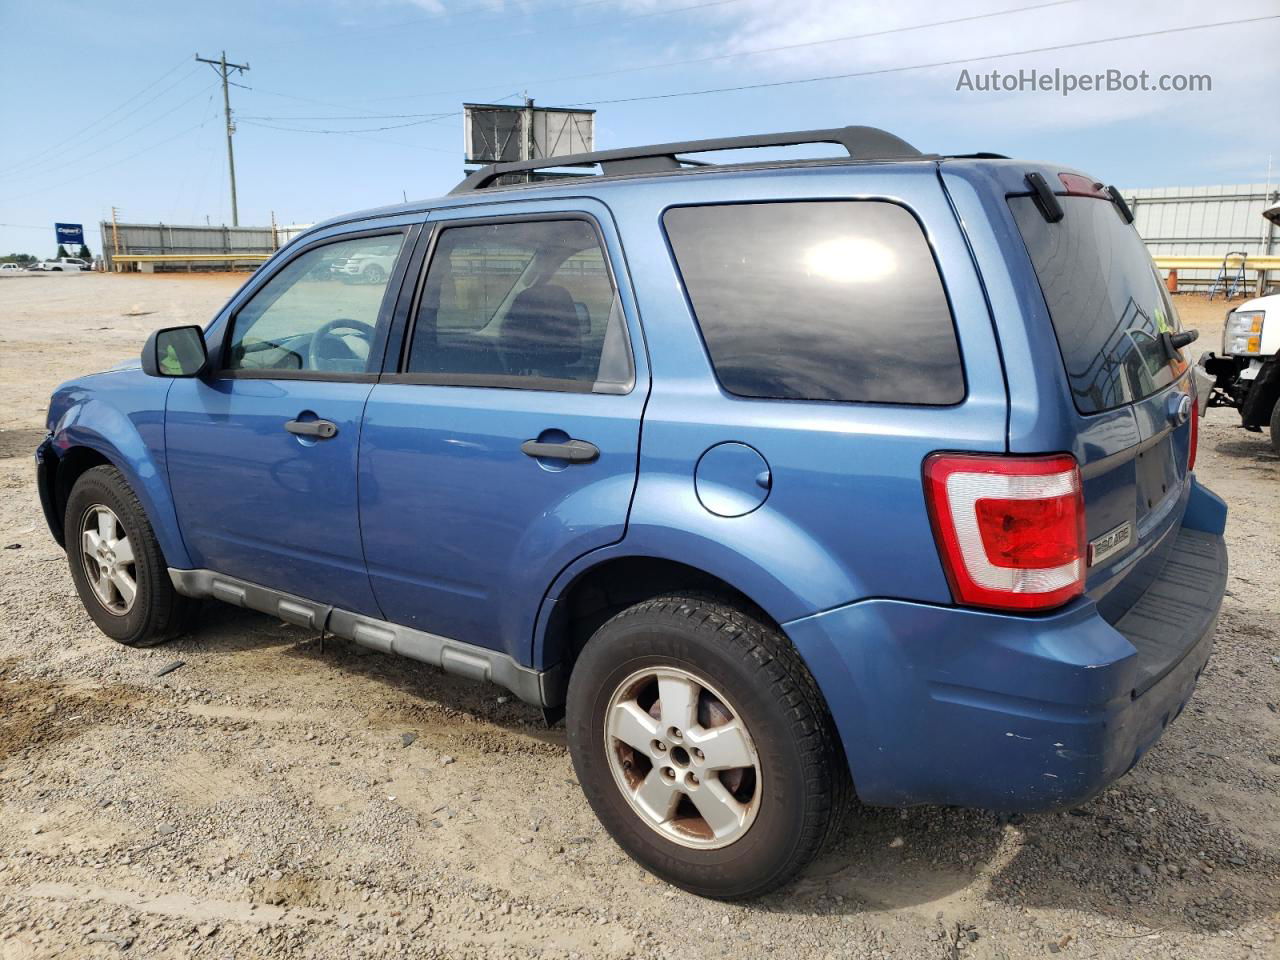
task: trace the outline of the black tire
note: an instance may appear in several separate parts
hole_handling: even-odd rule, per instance
[[[385,272],[378,264],[373,264],[365,268],[362,274],[363,281],[368,284],[376,284],[383,283],[386,278]]]
[[[810,673],[787,638],[737,608],[712,598],[668,596],[640,603],[614,616],[595,632],[573,667],[566,706],[568,741],[577,776],[593,810],[612,837],[634,859],[657,876],[694,894],[720,899],[754,898],[784,885],[815,856],[842,819],[851,789],[844,755],[824,701]],[[709,681],[748,730],[759,760],[758,806],[744,833],[726,846],[704,850],[680,844],[641,817],[615,777],[609,753],[622,744],[606,740],[606,717],[615,694],[634,676],[650,667],[678,669]]]
[[[177,593],[170,580],[167,565],[150,523],[137,497],[116,467],[103,465],[89,469],[76,482],[68,499],[64,522],[68,562],[75,587],[89,615],[104,634],[123,644],[136,647],[151,646],[172,638],[185,630],[195,603]],[[83,547],[83,525],[88,515],[99,507],[106,507],[115,515],[132,548],[133,559],[132,570],[136,591],[126,611],[113,611],[99,597],[91,585]]]
[[[1269,428],[1271,445],[1275,454],[1280,455],[1280,399],[1279,397],[1273,406],[1271,415]]]

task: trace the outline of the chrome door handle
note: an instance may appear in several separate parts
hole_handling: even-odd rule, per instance
[[[311,421],[289,420],[284,425],[284,429],[294,435],[313,437],[324,439],[332,438],[338,431],[336,424],[327,420],[320,419]]]

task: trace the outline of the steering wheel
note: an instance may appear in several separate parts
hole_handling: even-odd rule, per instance
[[[375,336],[374,326],[364,322],[348,318],[339,318],[325,323],[312,334],[307,351],[307,365],[305,369],[314,370],[326,369],[324,365],[328,360],[333,359],[322,354],[320,346],[326,339],[342,339],[334,334],[339,330],[347,330],[361,337],[371,346]]]

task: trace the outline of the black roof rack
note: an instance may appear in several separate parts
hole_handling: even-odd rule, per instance
[[[466,193],[486,188],[505,175],[543,169],[600,164],[604,176],[677,170],[685,166],[705,166],[704,162],[680,159],[677,154],[823,143],[839,144],[845,148],[851,158],[870,160],[901,160],[924,157],[921,152],[895,135],[874,127],[849,126],[838,128],[686,141],[542,158],[531,160],[491,164],[471,174],[452,190],[451,194]]]

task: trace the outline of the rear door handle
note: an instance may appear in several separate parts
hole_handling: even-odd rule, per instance
[[[528,456],[536,458],[557,459],[575,463],[588,463],[597,459],[601,451],[593,444],[583,440],[573,439],[563,442],[541,442],[530,439],[521,444],[521,451]]]
[[[327,420],[320,419],[308,421],[291,420],[284,423],[284,429],[292,434],[326,439],[334,437],[338,431],[337,425]]]

